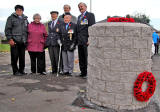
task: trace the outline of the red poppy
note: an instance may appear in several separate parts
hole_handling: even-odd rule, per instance
[[[68,25],[71,26],[71,24]]]
[[[83,17],[86,18],[86,16]]]

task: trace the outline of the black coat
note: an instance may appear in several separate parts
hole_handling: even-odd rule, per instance
[[[8,17],[5,28],[5,34],[8,40],[12,39],[17,43],[25,43],[27,42],[28,30],[28,21],[27,19],[28,17],[24,15],[22,15],[22,18],[18,18],[20,17],[15,13],[12,13],[14,14],[10,14],[12,15]]]
[[[58,19],[57,23],[56,24],[52,29],[51,26],[52,21],[51,20],[48,24],[48,36],[46,40],[46,47],[53,46],[58,46],[58,44],[57,40],[61,39],[60,38],[60,34],[59,33],[61,24],[64,23],[62,21]]]
[[[67,51],[68,49],[69,51],[71,46],[74,42],[74,48],[76,46],[77,40],[77,31],[76,24],[75,24],[71,22],[70,22],[68,27],[66,31],[66,24],[64,23],[62,24],[60,30],[61,38],[62,46],[62,50]],[[73,31],[73,34],[69,34],[69,31]],[[71,39],[70,37],[71,35]]]
[[[87,12],[86,12],[84,16],[81,18],[81,15],[78,16],[77,27],[77,33],[78,41],[78,45],[85,45],[86,47],[88,40],[89,35],[88,32],[88,27],[93,26],[91,25],[95,24],[95,17],[93,13]],[[87,20],[88,22],[88,24],[82,24],[82,21],[84,21]]]

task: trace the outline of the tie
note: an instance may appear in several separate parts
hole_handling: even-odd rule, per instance
[[[52,21],[51,26],[52,29],[54,26],[54,21]]]
[[[68,24],[66,24],[66,31],[68,27]]]
[[[80,18],[80,22],[83,17],[83,14],[81,14]]]

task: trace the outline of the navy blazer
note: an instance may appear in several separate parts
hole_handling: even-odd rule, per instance
[[[78,16],[77,27],[77,33],[78,41],[78,45],[87,45],[89,35],[88,32],[88,28],[94,24],[95,24],[95,18],[94,14],[87,11],[83,17],[81,19],[81,15]],[[81,24],[81,21],[84,21],[85,18],[88,22],[88,24]]]
[[[47,47],[50,46],[57,46],[58,44],[57,40],[60,39],[60,34],[59,33],[61,24],[64,23],[62,21],[58,19],[57,23],[56,24],[52,29],[51,26],[52,22],[51,20],[48,24],[48,36],[46,41],[46,45]]]

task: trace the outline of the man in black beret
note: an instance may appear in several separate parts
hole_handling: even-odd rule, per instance
[[[26,73],[24,72],[25,64],[25,50],[27,39],[28,34],[27,36],[28,28],[27,30],[28,22],[27,18],[29,18],[23,14],[24,8],[22,5],[16,5],[15,8],[15,12],[8,17],[5,28],[5,34],[8,40],[11,47],[11,62],[13,73],[13,75],[22,76],[20,75],[25,75]],[[19,67],[17,66],[17,62],[19,59]]]
[[[59,72],[57,68],[58,68],[59,55],[60,43],[61,45],[60,40],[60,33],[59,35],[60,26],[62,23],[62,21],[58,19],[58,13],[59,15],[58,11],[52,11],[50,12],[52,20],[48,23],[48,34],[49,32],[46,42],[46,47],[48,47],[50,59],[51,61],[52,70],[52,74],[54,74],[58,72]]]

